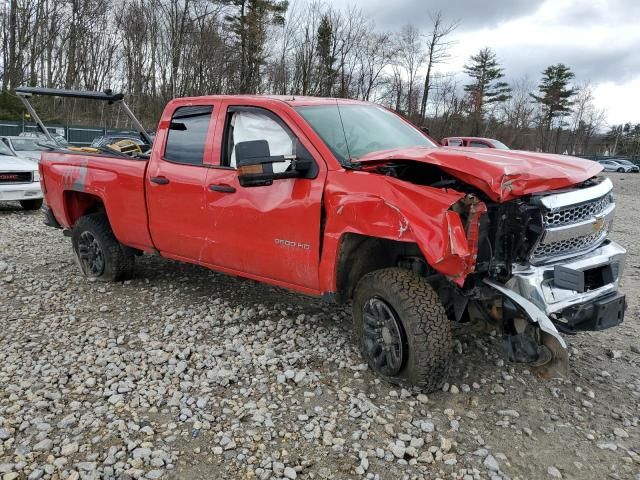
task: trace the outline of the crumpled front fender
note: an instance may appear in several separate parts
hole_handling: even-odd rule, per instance
[[[464,225],[460,215],[450,208],[466,196],[462,193],[449,189],[441,189],[413,184],[389,177],[358,172],[330,172],[324,199],[326,218],[323,259],[337,252],[340,237],[346,233],[353,233],[391,240],[416,243],[431,267],[459,285],[463,284],[466,277],[475,267],[476,246],[471,244],[467,236],[468,226]],[[321,266],[321,281],[335,275],[335,269],[331,271]]]

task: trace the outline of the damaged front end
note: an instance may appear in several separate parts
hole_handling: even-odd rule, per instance
[[[364,197],[372,207],[388,213],[389,218],[362,226],[357,233],[390,225],[381,235],[416,244],[424,257],[409,256],[397,262],[428,278],[437,291],[451,319],[459,323],[483,321],[490,324],[502,335],[505,355],[508,360],[533,366],[546,375],[561,376],[568,372],[568,355],[562,334],[572,334],[581,330],[598,330],[618,325],[624,318],[625,299],[617,290],[624,264],[625,250],[607,237],[612,223],[614,207],[611,180],[593,177],[563,189],[522,195],[515,198],[496,198],[436,166],[418,162],[393,160],[367,163],[361,169],[379,174],[373,177],[377,183],[381,176],[392,177],[376,186],[381,195]],[[353,196],[342,193],[335,197],[341,216],[346,217]],[[359,225],[364,198],[357,198],[359,207],[348,215],[349,226]]]
[[[626,304],[624,295],[618,292],[618,284],[622,274],[626,252],[622,247],[607,238],[613,219],[614,205],[611,180],[598,178],[586,181],[572,189],[535,195],[501,204],[490,204],[486,228],[475,274],[466,286],[475,306],[469,309],[470,315],[487,316],[499,327],[504,339],[505,354],[509,360],[545,367],[545,374],[564,375],[568,370],[566,345],[560,333],[571,334],[586,330],[600,330],[618,325],[623,321]]]

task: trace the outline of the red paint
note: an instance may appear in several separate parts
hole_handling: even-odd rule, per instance
[[[471,205],[466,226],[451,207],[465,197],[458,191],[416,185],[369,171],[376,163],[399,159],[429,163],[478,188],[494,201],[505,201],[525,194],[570,186],[598,173],[602,167],[592,162],[540,154],[492,150],[480,152],[467,149],[418,148],[378,152],[361,159],[363,170],[345,170],[327,147],[292,106],[336,103],[331,99],[237,96],[218,96],[176,99],[168,104],[160,120],[151,157],[148,161],[79,153],[43,153],[41,162],[42,178],[47,203],[62,226],[69,228],[86,212],[104,207],[115,235],[123,244],[149,252],[285,287],[309,294],[335,292],[337,260],[342,235],[353,233],[417,244],[431,266],[460,285],[475,266],[479,221],[487,209],[482,201]],[[270,186],[243,188],[238,182],[236,169],[220,166],[224,124],[228,106],[256,106],[270,110],[281,118],[317,161],[319,173],[315,179],[278,179]],[[177,108],[190,105],[213,105],[213,113],[205,146],[204,165],[196,166],[169,162],[163,158],[171,116]],[[226,192],[210,190],[212,185],[228,187]],[[151,179],[163,178],[170,182],[162,184],[153,183]]]
[[[592,177],[602,171],[602,166],[595,162],[578,158],[559,155],[520,151],[489,149],[448,148],[422,148],[398,149],[372,153],[358,160],[363,163],[396,160],[411,160],[438,166],[453,176],[479,189],[493,200],[503,202],[525,195],[569,187]]]

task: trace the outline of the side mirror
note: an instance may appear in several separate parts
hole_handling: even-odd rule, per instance
[[[277,160],[270,156],[270,150],[267,140],[256,140],[237,143],[235,147],[236,165],[238,169],[238,177],[241,187],[272,185],[274,177],[272,163]]]
[[[236,164],[238,171],[238,179],[241,186],[246,187],[271,185],[275,179],[297,178],[305,175],[313,165],[313,161],[307,158],[302,159],[281,155],[275,156],[271,156],[268,142],[265,140],[256,140],[237,143],[235,147]],[[291,168],[284,172],[280,173],[274,173],[273,168],[274,163],[286,162],[287,161],[291,162]]]

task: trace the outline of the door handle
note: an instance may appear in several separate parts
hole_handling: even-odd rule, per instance
[[[158,176],[160,177],[150,177],[150,181],[153,183],[160,185],[165,185],[170,183],[170,180],[167,178],[163,176]]]
[[[208,186],[210,191],[226,193],[235,193],[236,191],[235,187],[229,185],[221,184],[213,184]]]

